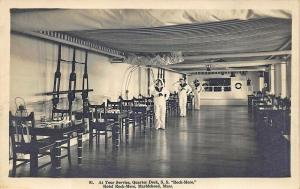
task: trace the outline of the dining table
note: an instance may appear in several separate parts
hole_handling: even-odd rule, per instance
[[[82,136],[84,132],[84,126],[85,126],[83,122],[75,122],[73,121],[65,123],[59,123],[59,124],[55,121],[48,122],[47,124],[43,123],[41,123],[38,119],[34,128],[33,127],[31,133],[32,131],[33,139],[35,140],[39,140],[36,138],[41,137],[48,137],[52,140],[55,141],[54,154],[54,164],[55,170],[60,170],[61,168],[61,146],[64,140],[66,135],[72,135],[76,132],[77,142],[77,156],[78,164],[82,164]],[[38,155],[37,153],[33,153],[30,158],[30,162],[31,168],[30,172],[34,175],[37,173],[38,167]]]

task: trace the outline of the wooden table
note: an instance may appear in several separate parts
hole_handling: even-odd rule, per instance
[[[37,124],[35,128],[32,129],[32,135],[37,136],[48,136],[52,138],[55,142],[55,169],[57,170],[61,169],[61,150],[60,146],[65,134],[76,132],[77,132],[77,139],[78,145],[77,149],[78,155],[78,163],[81,164],[82,160],[82,137],[84,130],[83,123],[78,123],[74,124],[74,123],[69,126],[63,127],[64,128],[59,127],[55,128],[49,127],[44,127],[39,124]],[[38,167],[38,153],[34,154],[30,157],[30,166],[31,164],[30,171],[31,173],[36,174]]]

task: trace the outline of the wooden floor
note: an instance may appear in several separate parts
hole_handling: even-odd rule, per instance
[[[69,165],[67,158],[62,160],[62,170],[58,173],[54,172],[50,166],[40,169],[38,173],[38,177],[132,177],[136,178],[141,177],[151,178],[166,177],[237,177],[285,177],[289,176],[289,166],[281,166],[283,161],[288,161],[289,157],[281,155],[281,151],[275,152],[266,152],[259,144],[256,137],[255,127],[250,117],[246,106],[205,106],[199,111],[191,111],[187,117],[169,117],[167,121],[167,127],[165,131],[161,130],[151,130],[147,129],[145,134],[141,133],[139,129],[136,129],[135,134],[130,129],[130,137],[129,144],[121,143],[119,150],[113,150],[110,143],[106,149],[102,140],[100,145],[93,144],[90,149],[88,141],[84,142],[83,151],[83,164],[77,165],[77,157],[76,146],[73,147],[72,165]],[[17,169],[17,176],[21,177],[25,176],[29,176],[29,165],[25,165]]]

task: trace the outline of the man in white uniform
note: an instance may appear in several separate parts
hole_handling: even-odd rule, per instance
[[[178,89],[179,96],[179,100],[180,116],[184,117],[185,116],[186,116],[187,97],[187,96],[191,91],[192,93],[192,91],[191,87],[187,84],[185,79],[183,78],[182,77],[179,81],[180,83]]]
[[[165,88],[163,80],[159,79],[157,79],[154,85],[150,88],[151,92],[151,93],[154,97],[154,104],[155,122],[155,128],[158,129],[165,129],[166,110],[166,101],[169,97],[169,91]]]
[[[194,82],[195,87],[194,91],[195,103],[194,101],[195,105],[195,109],[197,110],[200,110],[200,93],[202,90],[202,85],[201,87],[200,83],[198,79],[195,79]]]

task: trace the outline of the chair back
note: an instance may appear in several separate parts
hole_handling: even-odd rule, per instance
[[[176,93],[170,93],[170,94],[169,98],[172,99],[177,99],[178,98],[178,94]]]
[[[60,121],[66,119],[71,120],[71,118],[69,110],[62,109],[58,109],[53,107],[52,112],[52,120],[55,121]]]
[[[9,136],[10,136],[13,148],[19,145],[25,144],[26,143],[30,143],[36,137],[33,135],[31,135],[31,131],[35,126],[34,113],[32,112],[27,116],[22,117],[16,116],[13,115],[11,111],[9,113]]]
[[[279,97],[274,98],[276,99],[276,104],[275,104],[278,109],[282,109],[283,105],[283,99],[282,98],[278,96]]]
[[[270,95],[272,94],[268,95],[268,99],[272,105],[273,104],[274,104],[275,95]]]
[[[132,100],[123,100],[121,101],[123,109],[123,110],[128,111],[130,111],[134,105],[134,101]]]
[[[143,97],[144,100],[147,106],[152,106],[150,107],[154,106],[154,101],[153,96],[149,97]]]
[[[107,104],[106,105],[107,109],[114,109],[122,111],[122,105],[121,101],[117,102],[113,102],[109,100],[107,100]]]
[[[89,107],[90,111],[90,116],[89,118],[90,122],[96,122],[96,123],[104,121],[102,118],[103,118],[103,116],[106,112],[106,107],[104,102],[100,105],[91,105],[90,103]]]
[[[145,99],[141,98],[137,98],[133,97],[133,102],[135,106],[142,105],[142,104],[146,104]]]
[[[287,97],[283,99],[282,100],[282,109],[289,110],[290,110],[291,104],[291,100]]]

